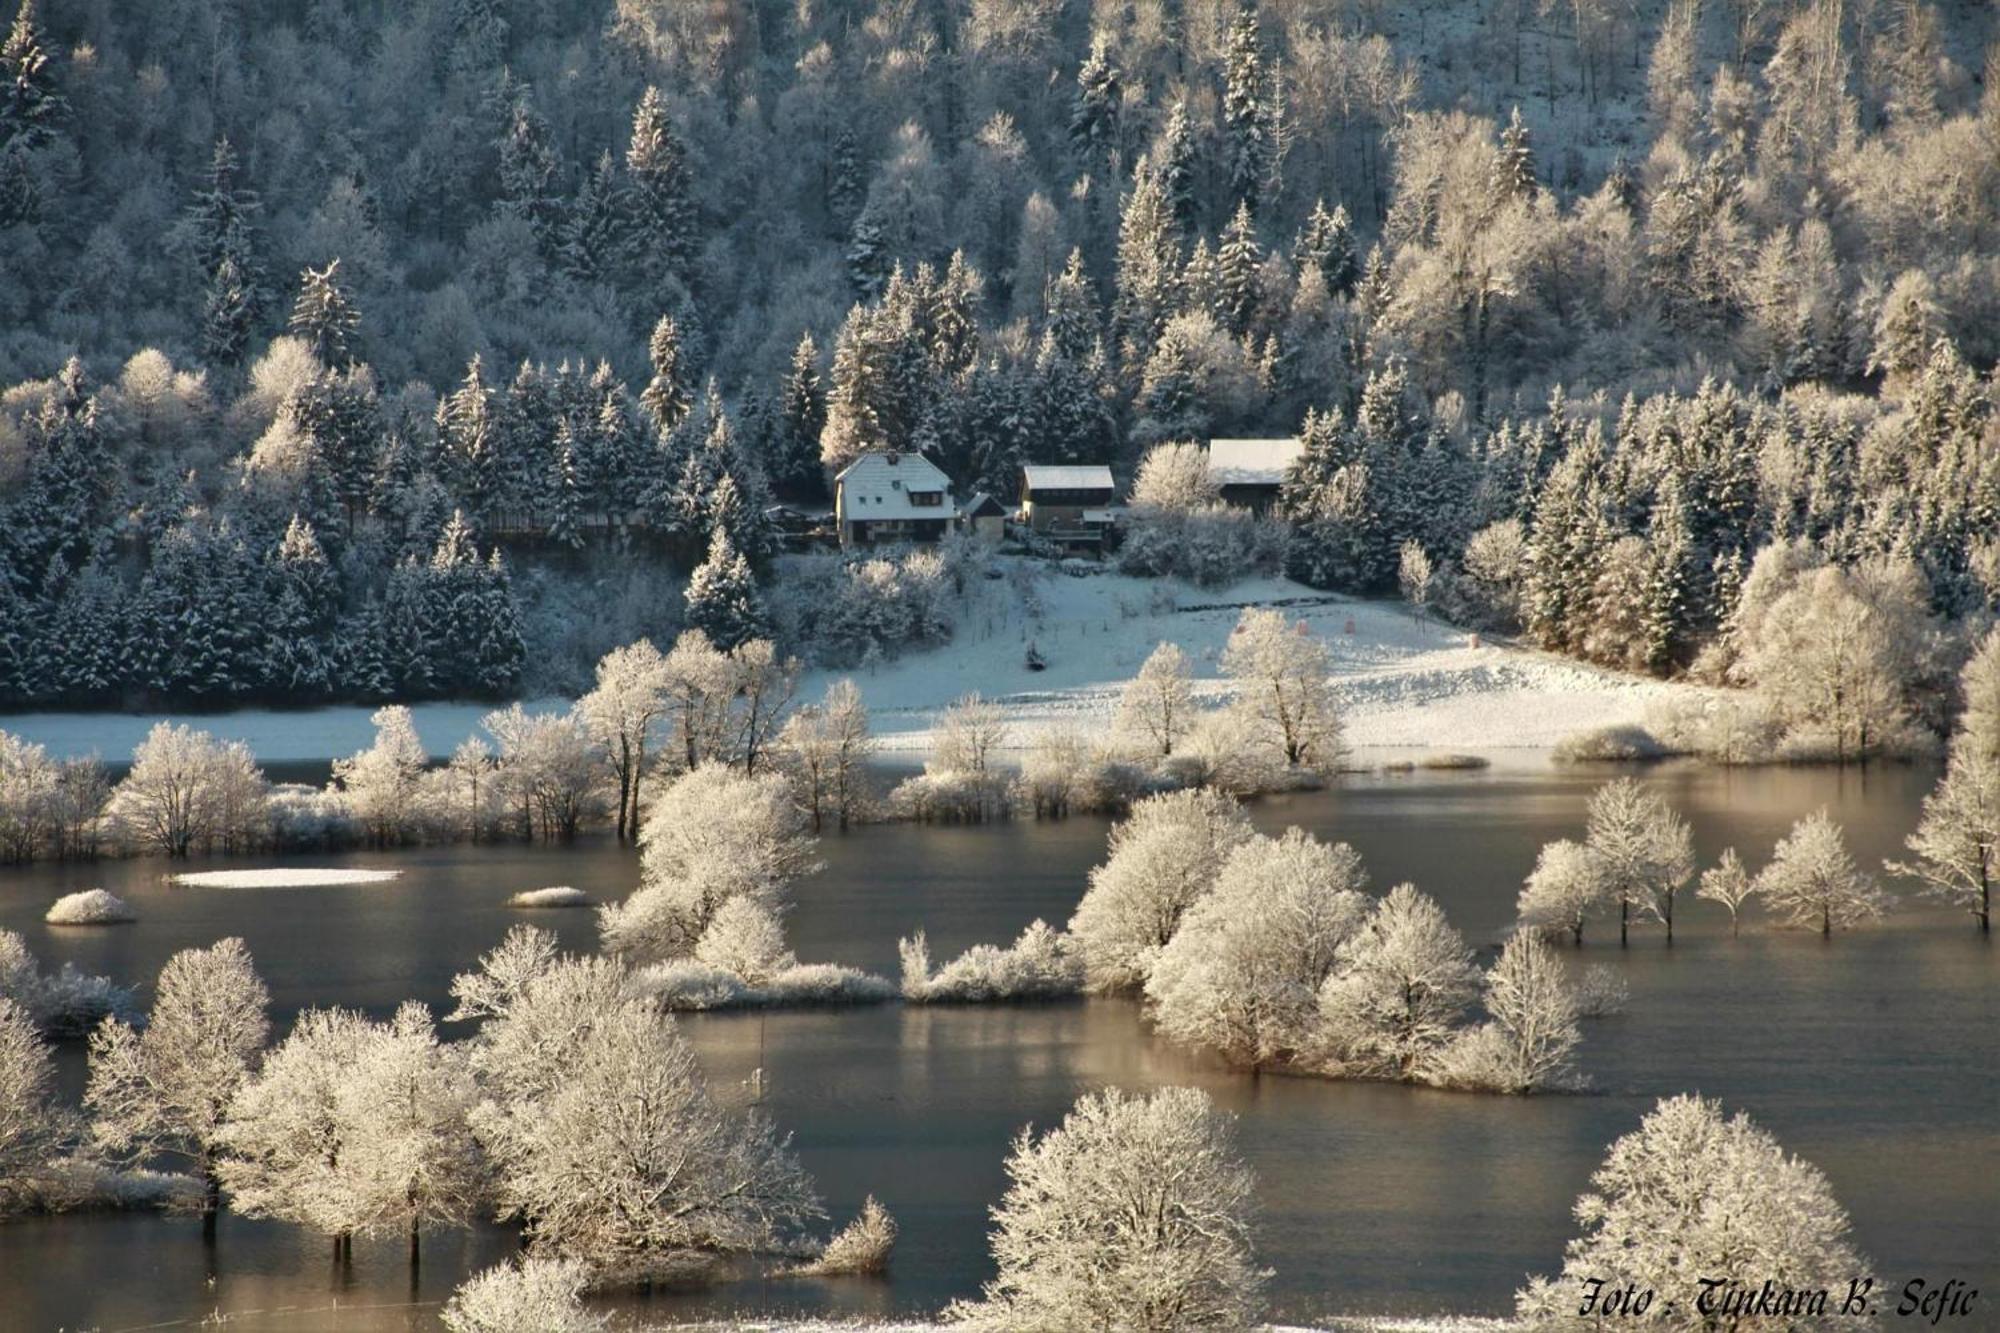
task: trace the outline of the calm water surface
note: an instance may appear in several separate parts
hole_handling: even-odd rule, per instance
[[[1240,1143],[1258,1173],[1276,1313],[1295,1322],[1330,1313],[1504,1312],[1525,1273],[1557,1267],[1574,1199],[1606,1147],[1662,1095],[1697,1090],[1750,1113],[1828,1174],[1882,1280],[1958,1276],[2000,1295],[2000,993],[1993,950],[1960,915],[1914,906],[1878,928],[1832,941],[1754,928],[1732,940],[1721,910],[1690,903],[1672,949],[1647,930],[1624,952],[1601,930],[1581,957],[1618,965],[1634,992],[1626,1014],[1588,1025],[1583,1056],[1596,1096],[1514,1100],[1230,1073],[1152,1039],[1132,1003],[1104,1001],[1023,1008],[864,1010],[695,1017],[685,1024],[719,1093],[743,1101],[751,1070],[766,1069],[765,1108],[789,1131],[839,1221],[873,1191],[903,1226],[892,1279],[748,1282],[629,1307],[655,1318],[789,1311],[850,1314],[933,1311],[986,1280],[985,1211],[1002,1193],[1005,1148],[1022,1123],[1052,1124],[1085,1089],[1198,1084],[1240,1117]],[[402,868],[396,883],[335,889],[238,891],[169,889],[158,861],[0,871],[0,927],[20,931],[47,965],[67,960],[127,981],[150,978],[174,950],[243,935],[270,984],[281,1030],[302,1005],[349,1005],[385,1016],[407,996],[447,1009],[449,980],[523,918],[553,927],[577,950],[594,945],[588,913],[512,913],[501,904],[514,890],[568,882],[603,898],[630,891],[635,859],[600,839],[576,849],[459,848],[301,860]],[[324,1242],[288,1227],[225,1217],[216,1249],[204,1250],[195,1224],[146,1216],[77,1216],[0,1225],[0,1329],[178,1327],[220,1309],[252,1328],[365,1330],[434,1329],[436,1306],[465,1272],[507,1254],[512,1238],[496,1228],[434,1239],[414,1286],[396,1245],[358,1246],[351,1271],[333,1269]],[[1011,936],[1034,917],[1065,921],[1105,843],[1101,819],[969,828],[875,827],[824,842],[825,870],[799,886],[790,928],[799,955],[894,973],[896,938],[922,926],[937,957]],[[1252,814],[1269,831],[1294,823],[1361,850],[1379,891],[1407,878],[1438,898],[1472,943],[1490,947],[1542,842],[1576,833],[1597,775],[1517,771],[1349,779],[1336,791],[1261,802]],[[1864,866],[1897,852],[1933,775],[1923,770],[1722,772],[1688,768],[1647,773],[1691,820],[1704,862],[1734,844],[1755,867],[1800,814],[1830,805]],[[50,928],[39,918],[56,894],[101,883],[135,904],[139,924],[96,932]],[[66,1091],[80,1088],[83,1062],[73,1048],[62,1056]]]

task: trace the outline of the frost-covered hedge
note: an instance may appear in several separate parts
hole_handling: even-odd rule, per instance
[[[103,925],[136,921],[136,914],[126,902],[101,887],[65,895],[50,906],[44,917],[46,923],[60,925]]]
[[[914,1003],[978,1003],[1066,998],[1078,995],[1084,990],[1084,962],[1068,936],[1037,919],[1009,947],[978,945],[932,972],[925,933],[899,941],[903,998]]]
[[[699,1012],[725,1009],[860,1005],[882,1003],[895,998],[896,988],[886,979],[849,967],[831,964],[794,964],[754,983],[727,969],[688,958],[653,964],[633,974],[633,989],[658,999],[664,1008],[676,1012]]]
[[[23,1007],[44,1034],[54,1037],[73,1037],[87,1034],[109,1015],[129,1022],[139,1016],[132,992],[111,982],[108,978],[82,973],[68,962],[54,975],[43,974],[19,934],[0,930],[0,997],[11,999]]]

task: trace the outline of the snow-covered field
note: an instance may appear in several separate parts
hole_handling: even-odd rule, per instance
[[[1244,604],[1279,605],[1328,642],[1332,650],[1347,742],[1355,750],[1545,751],[1571,731],[1639,721],[1649,705],[1687,687],[1614,673],[1540,652],[1478,639],[1451,627],[1418,620],[1405,605],[1326,595],[1285,579],[1256,579],[1219,591],[1107,573],[1081,577],[1059,574],[1038,584],[1039,616],[1026,613],[1005,583],[988,583],[949,645],[851,673],[862,691],[884,751],[925,751],[938,710],[971,690],[1002,703],[1012,724],[1009,744],[1024,747],[1038,730],[1067,725],[1090,731],[1110,725],[1121,688],[1160,641],[1173,640],[1186,651],[1198,676],[1197,697],[1211,706],[1227,701],[1232,686],[1220,676],[1220,656]],[[817,672],[801,684],[801,698],[815,698],[839,672]],[[1037,673],[1024,664],[1030,641],[1047,665]]]
[[[1109,726],[1122,685],[1160,641],[1177,641],[1193,661],[1203,702],[1223,703],[1231,690],[1219,671],[1219,657],[1243,605],[1281,605],[1332,646],[1348,744],[1364,763],[1383,749],[1541,753],[1575,730],[1640,721],[1650,703],[1689,688],[1628,676],[1527,649],[1491,642],[1414,616],[1405,605],[1326,595],[1281,578],[1255,579],[1219,591],[1101,572],[1083,577],[1057,573],[1036,583],[1035,608],[1024,607],[1012,581],[989,581],[975,591],[952,643],[855,671],[813,671],[800,683],[800,701],[816,698],[831,680],[850,674],[862,690],[884,750],[918,755],[927,749],[938,710],[973,690],[1003,704],[1012,724],[1009,745],[1024,748],[1039,730],[1066,725],[1092,730]],[[358,706],[291,711],[253,710],[183,719],[224,739],[243,740],[263,764],[324,760],[356,752],[372,742],[371,708]],[[63,756],[94,754],[114,762],[126,757],[158,718],[118,714],[40,713],[0,717],[0,726]],[[441,759],[476,730],[491,704],[444,702],[413,706],[417,731],[430,754]],[[1030,672],[1024,659],[1031,642],[1047,666]],[[530,712],[562,708],[566,700],[528,700]]]
[[[273,868],[183,873],[170,876],[173,882],[184,887],[238,889],[275,888],[311,888],[385,882],[395,879],[402,873],[398,870],[369,870],[349,868],[307,868],[279,867]]]

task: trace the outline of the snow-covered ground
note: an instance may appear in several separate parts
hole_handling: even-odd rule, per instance
[[[1640,720],[1651,703],[1690,688],[1629,676],[1420,621],[1401,603],[1366,601],[1323,594],[1281,578],[1254,579],[1219,591],[1107,573],[1054,574],[1035,583],[1034,607],[1025,606],[1013,580],[987,581],[973,593],[952,643],[871,667],[807,673],[799,700],[816,699],[832,679],[851,674],[862,691],[884,750],[916,757],[925,751],[939,710],[974,690],[1003,705],[1011,722],[1009,746],[1024,748],[1039,730],[1066,725],[1092,730],[1109,726],[1121,688],[1159,642],[1177,641],[1193,661],[1202,702],[1220,705],[1232,688],[1220,675],[1220,655],[1243,605],[1280,605],[1331,645],[1348,743],[1363,763],[1387,750],[1456,750],[1535,758],[1573,731]],[[356,752],[372,742],[371,708],[360,706],[289,711],[253,710],[183,719],[224,739],[245,741],[262,764],[324,760]],[[63,756],[95,754],[114,762],[126,757],[158,718],[149,715],[42,713],[0,717],[0,726]],[[412,707],[419,736],[434,757],[442,758],[477,728],[492,704],[445,702]],[[1030,642],[1047,664],[1039,673],[1025,666]],[[562,708],[566,700],[529,700],[529,711]]]
[[[1285,579],[1255,579],[1218,591],[1106,573],[1081,577],[1059,574],[1037,584],[1038,616],[1025,611],[1007,583],[991,582],[974,602],[951,644],[856,672],[815,672],[801,684],[801,698],[813,698],[835,677],[850,673],[862,691],[884,751],[925,751],[939,709],[974,690],[1006,707],[1012,746],[1025,746],[1037,731],[1066,724],[1090,731],[1110,725],[1122,687],[1159,642],[1176,641],[1192,659],[1200,701],[1217,706],[1229,698],[1232,686],[1220,674],[1220,656],[1244,605],[1278,605],[1331,645],[1347,743],[1365,763],[1382,749],[1543,752],[1575,730],[1640,721],[1649,705],[1687,687],[1607,671],[1556,656],[1490,641],[1417,617],[1402,603],[1358,600],[1321,593]],[[1047,666],[1037,673],[1025,665],[1030,641]]]

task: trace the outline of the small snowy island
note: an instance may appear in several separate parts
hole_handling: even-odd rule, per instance
[[[258,869],[183,873],[169,876],[170,881],[183,887],[238,889],[273,888],[316,888],[387,882],[400,876],[401,870],[342,868],[305,868],[273,867]]]

